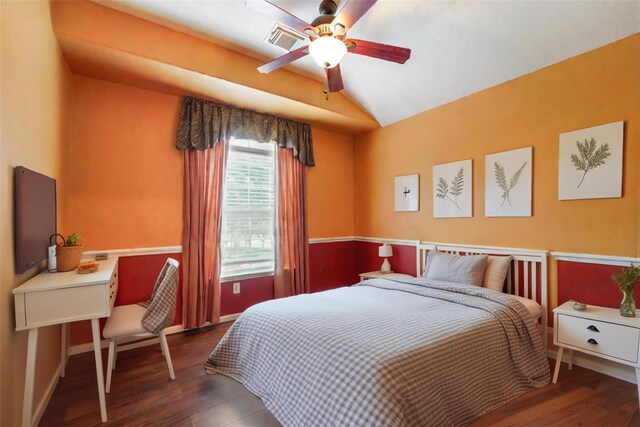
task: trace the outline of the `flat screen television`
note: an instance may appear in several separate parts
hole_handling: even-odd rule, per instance
[[[56,181],[42,174],[30,170],[24,167],[16,167],[14,173],[15,241],[15,268],[16,274],[21,274],[33,266],[47,259],[50,235],[56,234],[57,215],[56,202]]]

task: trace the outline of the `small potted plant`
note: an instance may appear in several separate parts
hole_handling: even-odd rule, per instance
[[[79,264],[83,253],[83,245],[79,235],[77,233],[73,233],[66,238],[59,234],[56,235],[56,240],[59,236],[62,240],[62,243],[57,243],[56,249],[57,267],[57,272],[62,272],[75,270]]]
[[[635,284],[640,280],[640,266],[634,266],[632,263],[630,267],[623,267],[620,273],[612,275],[612,279],[618,286],[623,295],[623,299],[620,308],[620,315],[626,317],[635,317],[635,310],[636,312],[635,302],[633,298],[633,292]]]

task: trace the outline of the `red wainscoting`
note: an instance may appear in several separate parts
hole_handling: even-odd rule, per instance
[[[381,243],[359,241],[355,242],[356,264],[356,274],[372,271],[379,271],[384,260],[378,256],[378,249],[381,245]],[[388,259],[394,272],[408,274],[414,276],[417,274],[416,269],[416,247],[414,246],[392,244],[393,256]]]
[[[149,297],[158,274],[166,260],[169,256],[181,262],[181,253],[165,255],[152,255],[121,257],[119,263],[119,273],[120,277],[118,294],[115,305],[123,305],[135,303],[142,301]],[[269,276],[229,282],[222,282],[221,287],[221,315],[235,314],[243,311],[248,307],[259,302],[273,299],[273,277]],[[182,320],[182,268],[180,268],[180,282],[178,292],[176,315],[173,325],[179,325]],[[241,282],[241,294],[233,294],[232,286],[234,282]]]
[[[338,241],[334,242],[322,242],[314,243],[309,245],[310,271],[310,282],[311,292],[315,292],[327,290],[343,286],[348,286],[358,282],[358,276],[355,267],[356,254],[355,250],[356,242],[352,241]]]
[[[224,282],[221,285],[221,316],[229,315],[243,312],[247,308],[255,304],[275,298],[274,293],[273,276],[266,277],[262,277]],[[233,283],[240,282],[240,294],[233,294]]]
[[[582,263],[566,261],[558,261],[558,306],[569,300],[574,300],[588,304],[614,308],[619,308],[622,299],[622,295],[617,286],[610,276],[621,271],[622,267],[609,265]],[[640,289],[636,288],[634,294],[635,301],[640,301]]]
[[[150,296],[159,274],[166,261],[169,257],[175,259],[180,262],[179,275],[179,283],[177,293],[176,313],[172,325],[177,325],[182,323],[182,257],[181,253],[175,253],[171,254],[162,254],[120,257],[118,264],[118,270],[119,278],[118,291],[115,303],[116,306],[132,304],[147,300]]]

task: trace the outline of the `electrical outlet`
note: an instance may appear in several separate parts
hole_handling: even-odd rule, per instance
[[[237,282],[233,283],[233,294],[239,294],[240,292],[240,282]]]

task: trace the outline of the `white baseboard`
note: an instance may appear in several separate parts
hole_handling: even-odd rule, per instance
[[[90,343],[86,343],[70,346],[68,350],[68,355],[71,356],[87,352],[93,351],[93,342],[88,342]],[[101,340],[101,348],[108,348],[108,340]]]
[[[171,326],[165,329],[165,334],[168,335],[169,335],[182,332],[186,329],[182,326],[184,325],[173,325],[175,326]]]
[[[32,418],[32,426],[34,427],[38,426],[45,411],[47,407],[59,380],[62,370],[62,364],[60,363],[57,368],[52,378],[45,391],[44,395],[38,404],[35,410],[34,416]]]
[[[89,342],[72,346],[69,347],[67,355],[70,356],[93,351],[93,342]],[[158,342],[157,337],[130,344],[122,343],[122,350],[130,349],[144,346],[154,344]],[[169,335],[182,332],[186,330],[182,325],[175,325],[165,329],[165,333]],[[239,317],[241,313],[236,313],[229,315],[221,316],[219,323],[224,323],[234,321]],[[109,340],[101,340],[101,348],[104,349],[109,347]],[[130,341],[134,341],[138,339],[133,339]]]
[[[635,370],[633,367],[576,351],[573,351],[573,364],[578,366],[598,372],[630,383],[637,384]],[[547,356],[557,361],[557,348],[553,344],[553,328],[548,328],[548,334],[547,338],[549,343],[549,348],[547,351]],[[569,359],[568,350],[563,351],[563,362],[568,363]],[[557,380],[561,382],[561,374]]]
[[[220,318],[219,323],[224,323],[234,321],[242,314],[240,313],[236,313],[234,314],[222,316]]]
[[[74,355],[93,351],[93,342],[89,342],[72,346],[69,347],[68,353],[69,357]],[[182,325],[175,325],[165,329],[165,333],[169,335],[181,332],[185,330]],[[142,347],[140,346],[153,344],[155,341],[151,340],[147,340],[140,343],[140,345],[132,345],[128,348]],[[101,340],[101,348],[108,348],[109,344],[109,340]]]

